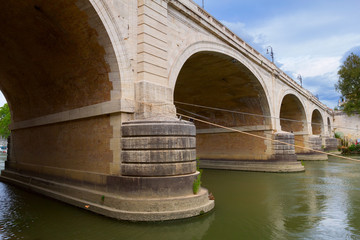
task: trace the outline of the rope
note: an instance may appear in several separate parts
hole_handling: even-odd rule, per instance
[[[190,106],[197,107],[214,110],[218,111],[222,111],[226,112],[235,113],[252,116],[267,118],[279,119],[280,120],[295,122],[308,123],[306,124],[325,126],[323,127],[328,127],[330,126],[334,128],[338,128],[354,130],[358,130],[357,128],[341,127],[343,126],[330,125],[318,123],[314,123],[305,121],[291,119],[275,117],[265,115],[250,113],[238,111],[231,110],[213,107],[211,107],[195,104],[187,103],[176,101],[173,102],[175,103]]]
[[[190,119],[196,120],[196,121],[204,123],[210,125],[236,132],[250,136],[258,138],[265,140],[270,140],[268,141],[276,142],[287,145],[306,150],[309,150],[317,153],[324,154],[340,158],[352,161],[360,162],[360,160],[353,159],[348,157],[341,156],[334,154],[330,153],[326,153],[321,151],[306,147],[304,147],[297,145],[285,142],[278,140],[276,140],[269,138],[246,132],[236,129],[229,127],[224,126],[206,121],[183,114],[177,113],[177,115]]]
[[[210,118],[203,116],[199,114],[194,113],[190,111],[185,110],[181,108],[178,108],[176,109],[186,113],[191,114],[191,115],[199,117],[203,119],[209,120]],[[311,143],[310,141],[302,139],[299,139],[299,137],[294,136],[294,139],[298,141],[306,142],[307,143]],[[240,127],[244,128],[249,131],[253,130],[249,128],[250,127],[245,125],[243,126],[241,125]],[[265,133],[265,135],[270,135],[272,134]]]

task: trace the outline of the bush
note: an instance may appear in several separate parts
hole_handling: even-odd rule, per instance
[[[351,152],[356,150],[356,148],[355,144],[353,144],[349,146],[348,148],[349,152],[350,150]]]

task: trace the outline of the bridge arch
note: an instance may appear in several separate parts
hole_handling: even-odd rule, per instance
[[[270,101],[271,103],[269,92],[265,83],[264,79],[260,73],[252,63],[243,55],[238,51],[226,45],[214,42],[208,41],[200,41],[202,42],[197,42],[190,45],[183,51],[177,56],[170,70],[168,80],[169,78],[169,86],[174,92],[177,79],[182,68],[186,61],[193,55],[200,52],[213,52],[225,55],[230,57],[242,64],[256,77],[265,93],[266,99],[267,97],[267,101],[271,106]]]
[[[227,126],[237,128],[243,131],[250,131],[262,136],[266,136],[272,131],[270,104],[265,85],[259,73],[253,70],[248,61],[240,54],[227,47],[213,43],[199,43],[190,47],[179,57],[170,74],[169,83],[173,90],[175,104],[178,112]],[[195,121],[197,129],[197,151],[199,156],[204,159],[225,159],[248,160],[254,158],[254,152],[259,151],[258,159],[267,159],[267,154],[269,144],[265,141],[212,127]],[[182,103],[194,104],[221,109],[229,109],[233,112],[227,112],[195,106],[190,106]]]
[[[280,106],[279,109],[280,126],[282,131],[292,132],[294,133],[298,132],[305,133],[307,132],[307,120],[306,111],[303,103],[298,95],[291,91],[287,91],[283,96],[278,106]]]
[[[319,109],[315,108],[316,109],[313,109],[311,116],[311,122],[312,134],[315,135],[323,135],[324,133],[324,119]]]
[[[127,75],[128,58],[121,35],[121,30],[115,23],[104,1],[80,0],[39,1],[31,0],[29,1],[1,1],[0,6],[3,12],[0,17],[0,25],[2,32],[0,39],[0,88],[7,100],[11,110],[12,120],[11,147],[9,167],[34,172],[39,176],[41,169],[43,175],[55,175],[46,173],[57,171],[53,168],[69,169],[54,174],[61,178],[71,178],[69,171],[83,171],[79,175],[92,172],[108,174],[112,171],[110,165],[114,161],[120,161],[120,157],[114,155],[110,143],[114,137],[112,116],[102,113],[103,104],[110,103],[122,97],[122,82]],[[101,130],[95,127],[102,126]]]

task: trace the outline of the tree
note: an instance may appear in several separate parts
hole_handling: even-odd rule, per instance
[[[360,57],[352,53],[347,57],[347,58],[343,64],[338,72],[339,78],[338,82],[335,86],[336,90],[341,93],[345,100],[343,107],[344,112],[345,112],[349,115],[356,113],[360,113]]]
[[[9,108],[7,103],[0,107],[0,136],[7,139],[10,134],[9,126],[11,122],[11,117]]]

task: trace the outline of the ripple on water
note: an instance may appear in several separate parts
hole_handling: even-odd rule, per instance
[[[195,218],[176,221],[153,223],[136,223],[113,220],[34,194],[0,183],[0,239],[84,239],[88,240],[97,239],[134,239],[138,240],[185,239],[343,239],[347,237],[351,239],[360,239],[360,163],[331,159],[327,162],[305,162],[306,171],[302,173],[288,174],[255,173],[247,172],[212,170],[204,170],[203,177],[203,185],[213,192],[216,199],[215,211],[209,214]]]

